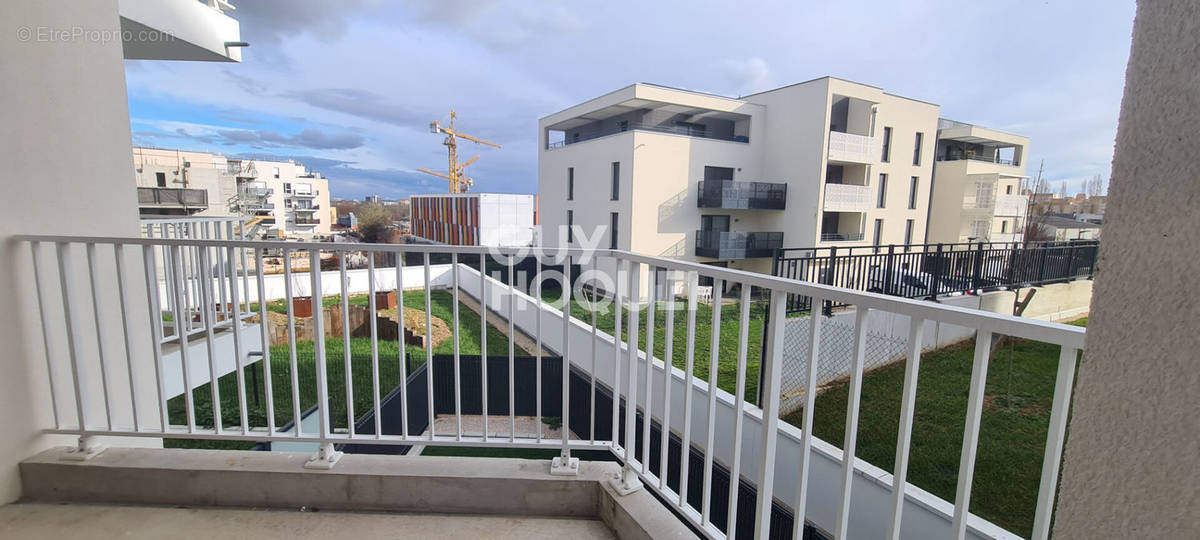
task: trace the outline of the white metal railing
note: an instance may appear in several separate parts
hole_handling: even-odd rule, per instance
[[[829,131],[828,156],[830,160],[860,163],[868,163],[879,160],[880,155],[878,145],[874,137],[834,131]]]
[[[211,326],[215,329],[228,328],[234,315],[232,303],[236,303],[236,289],[241,288],[241,311],[243,319],[250,317],[248,300],[251,277],[248,271],[246,250],[216,250],[205,258],[197,246],[180,247],[179,260],[172,260],[168,246],[158,246],[157,289],[163,313],[155,322],[160,328],[161,340],[166,343],[179,343],[182,334],[194,334],[205,331]],[[245,240],[245,218],[239,216],[179,217],[144,218],[139,222],[143,238]],[[214,304],[211,318],[204,317],[202,292],[206,289],[201,285],[206,281],[212,282],[213,296],[207,301]]]
[[[981,521],[968,515],[992,335],[1007,335],[1059,346],[1060,356],[1033,534],[1036,539],[1048,536],[1074,371],[1085,333],[1079,328],[620,251],[534,250],[535,294],[528,297],[515,279],[516,251],[457,246],[303,243],[279,243],[205,238],[114,238],[19,236],[30,246],[45,347],[54,423],[45,432],[78,435],[83,449],[95,435],[318,443],[322,449],[314,463],[333,466],[335,444],[482,446],[560,449],[556,467],[569,470],[571,450],[608,449],[622,462],[622,474],[613,483],[619,492],[650,488],[708,537],[732,536],[732,523],[723,528],[712,522],[714,504],[723,504],[737,517],[737,480],[722,494],[713,489],[713,463],[724,463],[735,480],[744,476],[757,490],[753,511],[755,538],[766,537],[776,500],[794,511],[793,536],[800,539],[805,518],[816,519],[813,497],[828,497],[837,512],[817,523],[842,539],[850,535],[851,511],[887,516],[887,537],[899,539],[909,496],[918,490],[906,483],[923,326],[928,320],[977,330],[956,496],[939,536],[963,538]],[[381,411],[380,365],[398,361],[402,428],[400,434],[383,434],[381,414],[375,414],[373,434],[357,432],[355,404],[352,377],[342,376],[347,425],[331,417],[330,367],[323,330],[313,333],[314,361],[318,431],[282,430],[276,421],[271,354],[264,325],[260,325],[266,411],[262,424],[251,425],[244,368],[252,364],[245,344],[237,341],[251,307],[265,320],[267,302],[250,302],[264,288],[261,270],[242,277],[256,283],[252,293],[232,280],[227,291],[235,339],[237,423],[200,424],[192,391],[184,393],[185,416],[170,418],[165,378],[189,376],[194,358],[183,332],[177,350],[164,346],[160,324],[142,324],[161,319],[159,283],[165,280],[177,320],[193,305],[205,323],[203,339],[211,345],[221,280],[206,279],[210,263],[252,257],[258,270],[267,249],[307,254],[312,269],[320,268],[322,252],[339,259],[337,299],[348,316],[347,253],[368,252],[370,275],[377,273],[376,258],[393,258],[397,289],[418,287],[423,293],[426,326],[424,382],[410,389],[406,348],[401,344],[396,358],[381,357],[376,318],[371,318],[370,365],[372,410]],[[822,317],[814,317],[808,327],[808,372],[801,435],[778,420],[787,295],[791,294],[855,306],[856,324],[843,450],[837,475],[813,472],[826,444],[812,436]],[[872,311],[907,316],[911,327],[894,476],[874,475],[872,486],[893,485],[887,508],[866,508],[851,492],[866,465],[854,457],[862,391],[867,318]],[[507,319],[507,436],[488,430],[489,361],[481,362],[480,388],[468,388],[461,380],[459,294],[479,298],[481,326],[489,309]],[[735,396],[718,389],[718,371],[703,382],[696,368],[696,337],[700,326],[719,327],[723,310],[713,309],[711,321],[696,321],[701,277],[711,279],[713,291],[739,286]],[[431,257],[449,258],[453,316],[453,430],[439,433],[435,419],[435,368],[431,328]],[[537,434],[521,437],[516,430],[514,335],[517,325],[537,338]],[[580,294],[630,307],[649,299],[646,309],[616,310],[613,337],[597,329],[599,305],[589,305],[585,318],[566,317],[542,301],[542,265],[564,262],[564,302]],[[762,408],[744,402],[751,304],[758,291],[770,297],[760,377]],[[541,433],[543,408],[541,347],[561,354],[561,438],[552,441]],[[705,455],[698,508],[689,502],[689,458],[672,465],[665,451],[652,456],[650,422],[636,423],[639,415],[661,425],[661,447],[666,449],[672,432]],[[290,388],[293,419],[301,416],[291,265],[284,265],[289,355]],[[683,369],[639,352],[644,337],[646,351],[655,351],[655,321],[661,308],[665,322],[665,358],[675,358],[675,331],[685,331]],[[581,372],[590,386],[587,421],[572,420],[571,368]],[[478,434],[464,432],[462,399],[480,391],[484,429]],[[411,432],[409,408],[423,401],[409,391],[424,391],[426,431]],[[598,387],[605,387],[616,400],[605,418],[597,408]],[[191,282],[182,267],[189,255],[197,257],[200,279]],[[497,277],[487,275],[487,253],[504,254]],[[404,270],[415,257],[424,280],[406,283]],[[213,419],[222,418],[218,384],[210,385]],[[710,332],[710,365],[717,364],[721,332]],[[212,346],[206,348],[210,381],[219,377]],[[312,291],[324,291],[321,271],[308,272]],[[349,340],[344,339],[343,374],[352,370]],[[660,296],[679,287],[687,292],[682,303]],[[313,297],[313,325],[322,329],[320,301]],[[799,451],[783,463],[777,451],[783,443]],[[367,295],[374,312],[376,283],[372,278]],[[668,467],[678,466],[678,482],[672,487]],[[84,270],[76,265],[81,249],[89,262]],[[684,329],[676,329],[678,310],[685,311]],[[136,382],[148,377],[156,383],[149,391]],[[487,352],[487,331],[482,331],[480,351]],[[200,300],[188,305],[183,298],[194,292]],[[123,363],[109,354],[118,349],[124,352]],[[76,286],[85,276],[91,291]]]
[[[823,207],[824,211],[839,212],[865,212],[872,206],[873,200],[870,186],[859,185],[826,183]]]

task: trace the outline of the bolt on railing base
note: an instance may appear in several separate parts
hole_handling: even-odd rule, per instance
[[[563,476],[577,476],[579,473],[579,459],[571,457],[568,454],[552,458],[550,470],[550,475]]]
[[[343,457],[343,452],[335,451],[332,443],[327,443],[321,445],[317,453],[303,465],[307,469],[324,470],[330,470]]]
[[[645,487],[634,471],[626,469],[619,473],[609,480],[610,486],[616,491],[619,496],[625,496],[638,491]]]
[[[93,436],[81,436],[78,441],[77,446],[69,449],[64,453],[60,459],[67,461],[86,461],[103,452],[108,447],[95,442]]]

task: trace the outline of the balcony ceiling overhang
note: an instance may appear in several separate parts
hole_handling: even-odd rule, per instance
[[[562,131],[569,130],[583,125],[640,110],[653,110],[689,116],[693,119],[718,119],[734,121],[751,118],[747,115],[707,109],[635,98],[613,105],[602,108],[547,126],[549,130]]]
[[[189,61],[240,62],[242,42],[239,22],[224,12],[234,8],[227,2],[221,0],[216,8],[195,0],[119,0],[118,5],[124,55],[126,59]]]

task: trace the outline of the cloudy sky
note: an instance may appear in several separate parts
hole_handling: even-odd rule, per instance
[[[1027,174],[1036,175],[1038,163],[1045,160],[1044,177],[1078,192],[1082,179],[1109,173],[1134,11],[1133,2],[879,0],[875,2],[589,1],[560,2],[479,0],[234,0],[244,39],[251,43],[240,64],[127,61],[128,89],[135,144],[299,160],[329,177],[333,196],[351,198],[377,193],[389,198],[445,190],[444,180],[415,172],[417,167],[445,169],[445,150],[427,124],[458,110],[460,130],[503,144],[503,149],[467,148],[464,156],[483,155],[470,169],[480,191],[533,193],[537,186],[537,118],[634,82],[647,82],[735,96],[829,75],[879,86],[889,92],[940,104],[942,116],[1031,136]]]

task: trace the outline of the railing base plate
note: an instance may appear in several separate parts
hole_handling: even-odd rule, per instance
[[[87,461],[94,457],[98,456],[103,451],[108,449],[108,446],[101,444],[94,444],[81,448],[75,448],[69,449],[62,453],[61,461]]]
[[[304,465],[304,469],[323,470],[331,470],[343,456],[343,452],[339,451],[334,451],[332,443],[322,446],[316,455],[309,459]]]
[[[550,475],[563,476],[577,476],[579,473],[579,458],[566,458],[565,463],[563,457],[559,456],[552,459],[550,471]]]
[[[609,480],[609,484],[619,496],[625,496],[641,490],[644,486],[640,479],[637,478],[636,474],[622,472]]]

